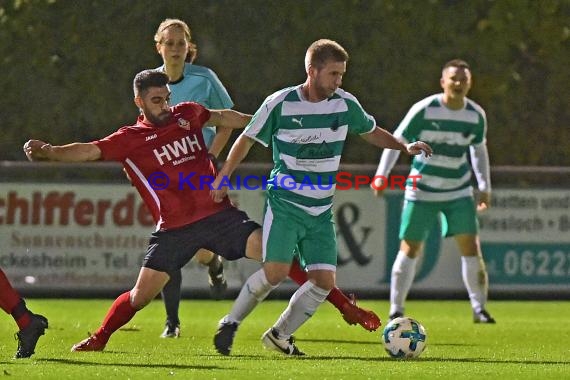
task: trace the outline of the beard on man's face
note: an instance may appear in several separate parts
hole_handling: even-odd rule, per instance
[[[161,111],[161,112],[157,114],[153,114],[149,112],[145,114],[146,118],[154,125],[161,126],[167,124],[171,114],[169,111]]]

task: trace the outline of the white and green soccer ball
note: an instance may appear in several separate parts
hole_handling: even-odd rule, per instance
[[[381,339],[387,353],[393,358],[417,358],[424,350],[426,346],[427,336],[425,328],[417,321],[408,317],[400,317],[392,320],[384,328]]]

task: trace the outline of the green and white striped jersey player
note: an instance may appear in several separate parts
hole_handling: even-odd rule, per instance
[[[277,198],[293,205],[309,215],[316,216],[331,209],[336,183],[336,177],[347,133],[363,134],[372,132],[376,127],[375,119],[365,112],[355,97],[342,89],[337,89],[331,97],[317,103],[304,100],[301,90],[302,85],[298,85],[280,91],[268,97],[244,131],[245,135],[267,147],[272,146],[274,167],[269,177],[267,189],[270,198]]]
[[[488,279],[478,234],[477,210],[482,211],[489,207],[491,187],[488,153],[486,146],[487,122],[485,112],[477,103],[466,97],[472,85],[469,65],[463,60],[455,59],[444,64],[440,81],[443,93],[432,95],[414,104],[393,134],[404,142],[411,142],[421,139],[433,146],[433,155],[427,160],[419,156],[414,157],[410,172],[410,179],[406,182],[405,199],[400,222],[400,247],[393,264],[390,285],[390,319],[404,315],[404,304],[416,273],[417,258],[423,251],[425,239],[440,219],[442,236],[452,237],[456,240],[461,256],[463,281],[468,291],[473,313],[473,320],[477,323],[494,323],[495,321],[486,310]],[[388,176],[399,156],[398,151],[386,150],[382,155],[376,174],[382,178]],[[472,185],[471,166],[476,176],[479,190],[478,201],[475,202]],[[382,188],[380,183],[376,182],[375,188]],[[467,161],[470,154],[471,164]]]
[[[255,141],[272,148],[274,165],[267,190],[262,234],[263,268],[251,275],[244,285],[230,312],[220,323],[220,332],[226,325],[230,343],[237,327],[253,308],[287,277],[296,250],[306,266],[308,280],[293,294],[289,306],[261,339],[265,347],[289,355],[304,355],[294,344],[291,335],[313,314],[335,285],[337,254],[335,231],[332,216],[332,204],[336,178],[344,143],[349,132],[359,134],[367,141],[377,146],[404,151],[408,154],[432,153],[430,147],[421,141],[405,145],[388,132],[375,126],[375,120],[363,110],[355,97],[339,88],[346,69],[348,54],[338,43],[330,40],[318,40],[310,46],[305,57],[306,81],[301,85],[290,87],[277,92],[267,98],[255,114],[245,130],[232,147],[225,164],[213,184],[212,194],[215,200],[221,200],[227,191],[227,187],[219,188],[220,184],[230,176],[236,167],[246,156]]]
[[[255,141],[272,148],[274,166],[269,178],[266,194],[266,203],[263,224],[263,248],[265,261],[290,264],[295,249],[308,270],[326,270],[334,273],[337,261],[335,232],[332,216],[332,206],[337,174],[345,141],[349,132],[358,134],[371,143],[381,147],[390,147],[408,152],[413,148],[417,154],[425,149],[420,141],[417,147],[407,147],[386,131],[377,127],[374,118],[367,113],[353,95],[337,87],[329,96],[317,101],[309,101],[303,84],[286,88],[271,95],[265,100],[232,148],[225,164],[218,177],[230,175]],[[213,189],[219,188],[214,181]],[[236,156],[236,150],[242,152]]]

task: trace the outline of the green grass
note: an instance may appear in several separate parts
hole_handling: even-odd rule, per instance
[[[408,301],[407,313],[419,320],[427,329],[428,343],[426,351],[416,360],[399,361],[389,358],[381,346],[379,333],[370,333],[357,326],[348,326],[332,306],[325,304],[296,334],[298,345],[308,356],[300,358],[289,358],[263,349],[259,340],[261,335],[275,320],[286,305],[285,301],[265,301],[244,322],[238,331],[231,356],[227,357],[216,354],[211,341],[218,321],[230,308],[231,301],[184,301],[181,306],[182,334],[181,339],[160,339],[164,316],[162,302],[157,300],[136,315],[131,322],[113,336],[104,352],[72,353],[70,347],[96,329],[112,300],[46,300],[32,299],[27,301],[31,309],[48,317],[51,326],[40,340],[34,356],[30,359],[12,360],[17,345],[12,336],[16,326],[7,314],[0,324],[0,378],[43,379],[87,379],[91,378],[150,379],[178,378],[185,379],[435,379],[561,379],[570,376],[570,361],[568,345],[570,341],[570,302],[491,302],[490,309],[498,325],[476,325],[472,323],[468,301]],[[361,301],[362,306],[374,309],[385,319],[387,301]]]

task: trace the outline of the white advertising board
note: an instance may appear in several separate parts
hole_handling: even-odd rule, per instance
[[[135,189],[126,185],[90,184],[49,184],[1,183],[0,188],[0,265],[17,288],[67,291],[72,294],[95,290],[122,290],[131,288],[137,276],[146,248],[149,235],[155,228]],[[491,287],[515,291],[544,290],[567,290],[570,283],[570,191],[530,190],[501,190],[494,191],[493,207],[480,216],[481,240],[490,275]],[[374,292],[388,290],[390,268],[398,247],[398,234],[401,193],[389,192],[385,198],[374,198],[368,189],[337,191],[334,208],[339,252],[338,283],[340,287],[358,291]],[[426,253],[419,268],[414,290],[462,291],[459,256],[453,240],[440,241],[434,232],[426,247]],[[231,192],[232,199],[255,220],[261,220],[264,198],[261,190]],[[247,260],[226,263],[226,274],[230,288],[238,289],[249,274],[258,269],[260,264]],[[191,261],[183,270],[183,289],[189,291],[207,288],[207,270]]]

